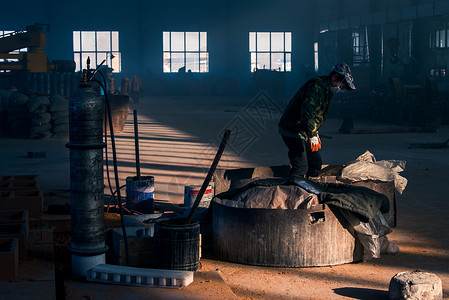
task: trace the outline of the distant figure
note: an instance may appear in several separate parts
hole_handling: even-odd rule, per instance
[[[184,65],[182,68],[181,66],[178,70],[178,73],[186,73],[186,68]]]
[[[143,90],[143,87],[141,79],[137,75],[133,75],[130,80],[129,83],[129,93],[130,97],[134,100],[134,103],[138,103],[140,99],[140,95]]]
[[[125,76],[127,75],[125,75],[121,82],[121,94],[127,96],[128,96],[129,92],[128,93],[129,87],[129,79]]]
[[[279,131],[285,144],[288,149],[288,156],[291,164],[290,177],[314,177],[318,175],[322,166],[322,161],[321,156],[318,151],[321,147],[321,141],[318,134],[318,130],[325,121],[327,116],[331,98],[338,92],[343,89],[354,90],[353,78],[349,66],[343,62],[334,67],[332,71],[329,75],[316,77],[311,79],[304,84],[293,97],[290,101],[283,114],[279,123]]]

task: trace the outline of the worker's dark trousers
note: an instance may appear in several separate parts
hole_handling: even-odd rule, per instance
[[[322,159],[319,151],[313,152],[311,151],[309,143],[300,138],[294,138],[282,136],[282,138],[289,151],[288,152],[288,156],[291,164],[291,168],[289,176],[294,177],[313,177],[317,176],[322,166]]]

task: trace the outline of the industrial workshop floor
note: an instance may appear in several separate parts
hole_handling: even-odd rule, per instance
[[[341,120],[329,119],[320,131],[323,144],[322,153],[324,164],[345,164],[368,150],[379,160],[397,159],[407,161],[406,170],[401,174],[410,181],[403,195],[397,195],[398,225],[388,237],[400,246],[400,253],[364,262],[327,267],[297,268],[276,268],[252,266],[219,261],[210,256],[201,258],[202,269],[196,276],[193,284],[179,290],[168,290],[104,285],[67,280],[65,289],[68,299],[145,299],[149,296],[158,299],[387,299],[389,282],[396,273],[419,269],[437,274],[443,281],[444,299],[449,299],[449,148],[439,149],[407,148],[414,143],[439,143],[449,139],[449,126],[442,126],[437,133],[339,134]],[[132,109],[137,109],[139,116],[141,174],[155,176],[155,197],[158,201],[182,204],[184,187],[188,184],[201,184],[211,163],[224,130],[229,127],[235,131],[218,168],[236,168],[287,164],[287,150],[277,132],[278,108],[270,102],[223,97],[207,98],[177,97],[146,97],[136,104],[132,104],[125,130],[117,135],[120,182],[124,184],[126,176],[135,175]],[[69,189],[69,152],[64,146],[67,141],[53,140],[0,139],[0,175],[36,174],[40,176],[40,187],[44,190]],[[18,282],[0,282],[0,299],[50,299],[54,297],[54,274],[50,266],[33,259],[20,264],[22,274]],[[396,126],[356,121],[355,128],[376,129]],[[27,158],[27,151],[46,151],[46,158]]]

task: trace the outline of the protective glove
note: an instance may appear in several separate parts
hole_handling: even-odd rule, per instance
[[[310,137],[310,141],[311,151],[314,152],[319,151],[317,150],[321,149],[321,141],[318,134],[317,135],[311,138]]]

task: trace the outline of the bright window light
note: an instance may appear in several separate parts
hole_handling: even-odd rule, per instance
[[[368,65],[370,61],[369,53],[368,32],[366,26],[361,28],[353,31],[352,34],[353,61],[353,65],[356,66]]]
[[[185,72],[204,73],[209,72],[209,56],[207,50],[207,32],[167,32],[163,32],[163,73],[170,73]]]
[[[265,69],[278,71],[282,72],[291,71],[291,38],[292,40],[291,32],[249,32],[249,41],[250,63],[251,72],[254,72],[259,69]]]
[[[105,65],[113,69],[114,74],[121,72],[121,54],[119,50],[119,31],[73,31],[73,46],[74,60],[76,64],[76,71],[80,71],[87,68],[87,58],[90,57],[90,64],[91,68],[95,68],[104,60],[106,60]]]

